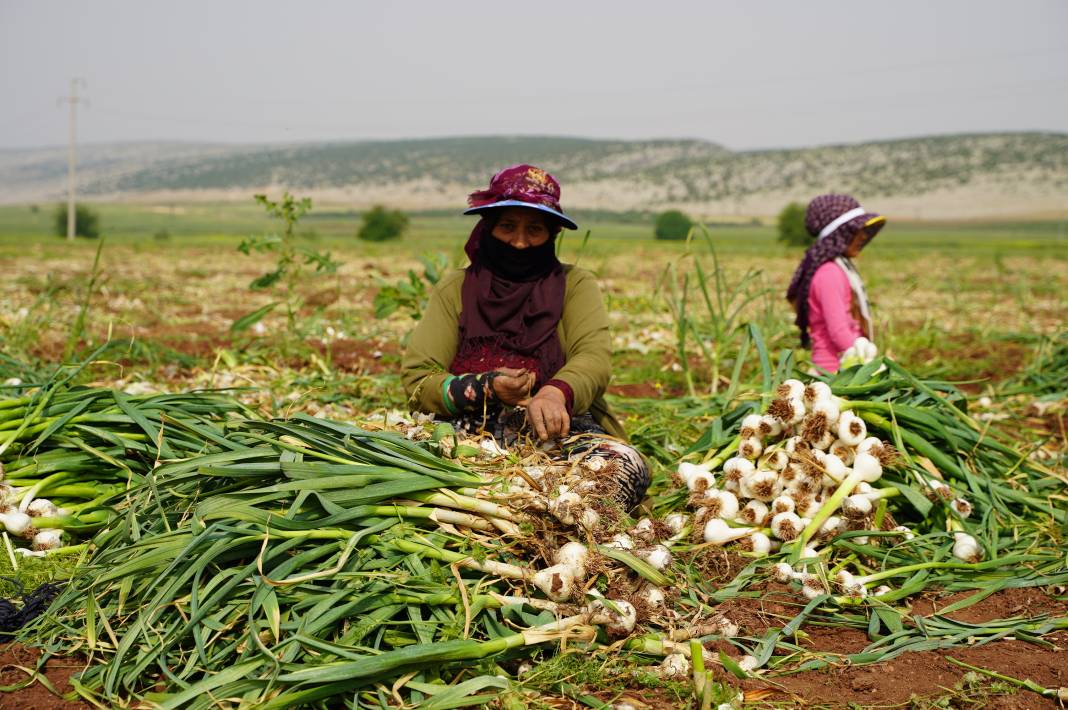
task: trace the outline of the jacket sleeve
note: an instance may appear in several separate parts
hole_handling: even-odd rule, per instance
[[[414,411],[446,416],[450,415],[443,396],[443,387],[449,375],[448,368],[455,356],[459,337],[459,319],[461,303],[460,290],[464,272],[460,270],[449,274],[439,282],[431,292],[426,310],[410,334],[401,365],[401,379],[408,398],[409,408]]]
[[[851,315],[852,291],[847,277],[840,267],[831,261],[820,267],[814,275],[810,288],[810,302],[815,301],[819,304],[831,342],[836,353],[841,353],[848,349],[861,334],[859,326]]]
[[[594,400],[605,393],[611,374],[611,343],[608,318],[600,289],[593,275],[584,270],[573,268],[570,275],[561,322],[561,340],[565,348],[566,362],[553,378],[566,382],[573,390],[573,411],[577,413],[587,412]]]

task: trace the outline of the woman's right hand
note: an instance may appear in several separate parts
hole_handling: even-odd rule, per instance
[[[535,374],[525,369],[507,368],[497,368],[497,375],[492,381],[492,387],[499,401],[513,407],[529,397],[535,381]]]

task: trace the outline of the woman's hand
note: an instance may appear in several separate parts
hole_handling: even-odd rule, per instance
[[[498,400],[507,405],[514,406],[529,398],[535,381],[535,373],[524,369],[508,368],[497,368],[497,376],[492,379],[492,386]]]
[[[567,412],[565,395],[561,390],[551,385],[546,385],[539,390],[535,396],[519,403],[526,407],[528,420],[540,440],[545,441],[566,436],[569,432],[570,418]]]

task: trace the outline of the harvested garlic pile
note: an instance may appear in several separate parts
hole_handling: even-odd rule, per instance
[[[849,409],[852,404],[832,395],[830,387],[821,381],[806,385],[797,380],[786,380],[778,389],[765,414],[751,414],[743,419],[733,456],[725,460],[717,472],[713,464],[680,463],[676,475],[677,482],[689,489],[688,505],[694,509],[694,536],[712,545],[734,544],[740,551],[757,556],[766,555],[793,541],[801,547],[802,567],[821,557],[817,547],[843,532],[875,530],[875,513],[880,499],[899,494],[893,486],[878,486],[884,468],[896,466],[901,457],[892,445],[868,434],[866,422]],[[822,581],[813,574],[795,571],[788,565],[778,572],[783,581],[799,581],[807,596],[825,593]],[[957,532],[953,552],[960,560],[977,561],[981,553],[965,534]],[[864,578],[843,577],[835,583],[842,592],[853,595],[867,594]],[[951,496],[948,486],[937,481],[926,481],[940,497]],[[964,518],[970,510],[970,504],[958,497],[951,505]],[[858,544],[868,544],[868,536],[860,535],[851,538]],[[894,528],[904,537],[912,537],[908,528]]]

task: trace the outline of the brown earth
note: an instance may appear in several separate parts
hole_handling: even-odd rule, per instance
[[[1068,632],[1057,632],[1044,638],[1055,646],[1052,650],[1018,640],[999,640],[980,646],[951,648],[935,651],[905,653],[885,663],[851,667],[846,660],[821,670],[770,678],[768,684],[749,680],[742,685],[747,689],[765,688],[778,690],[770,701],[792,703],[799,707],[890,706],[909,703],[911,697],[927,698],[941,696],[958,684],[968,670],[952,664],[945,656],[1021,680],[1029,679],[1045,687],[1055,689],[1068,686]],[[955,620],[974,624],[1018,616],[1068,616],[1068,602],[1051,597],[1038,589],[1018,589],[1000,591],[971,606],[946,615]],[[779,626],[800,609],[796,596],[779,585],[770,585],[766,594],[758,599],[734,599],[719,607],[749,635],[759,635],[772,626]],[[815,651],[845,655],[859,652],[871,642],[865,633],[856,629],[805,624],[802,628],[809,637],[803,644]],[[1056,702],[1023,689],[1010,696],[988,697],[987,708],[1056,708]],[[950,595],[926,595],[913,602],[912,614],[928,616],[975,593],[963,592]]]
[[[926,365],[943,360],[949,355],[959,362],[976,362],[976,369],[968,371],[967,382],[960,383],[958,387],[969,394],[979,394],[991,383],[1001,382],[1010,378],[1026,366],[1034,353],[1026,343],[1003,339],[992,340],[974,332],[949,333],[938,347],[928,348],[917,348],[908,354],[908,362]]]
[[[1068,687],[1068,632],[1061,631],[1044,637],[1056,647],[1048,649],[1018,640],[1000,640],[980,646],[951,648],[940,651],[906,653],[886,663],[850,667],[847,661],[821,670],[740,682],[717,668],[717,681],[733,684],[744,692],[747,702],[766,702],[776,707],[908,707],[912,699],[944,696],[960,683],[967,670],[951,663],[946,657],[1016,678],[1031,680],[1047,688]],[[1050,596],[1038,589],[1003,590],[973,605],[947,615],[953,619],[973,624],[1017,616],[1068,615],[1068,601]],[[779,627],[801,609],[797,595],[780,585],[770,584],[761,597],[732,599],[718,607],[749,636],[759,636],[770,627]],[[871,643],[865,633],[855,629],[808,624],[801,627],[809,637],[802,643],[813,651],[844,655],[858,652]],[[81,701],[65,701],[36,683],[11,693],[0,694],[0,708],[17,707],[21,710],[84,708],[89,706]],[[38,651],[13,643],[0,653],[0,685],[9,686],[26,681],[27,674],[16,667],[35,668]],[[995,710],[1055,708],[1057,702],[1021,688],[1011,695],[984,694],[982,707]],[[584,691],[615,703],[625,699],[638,708],[677,708],[672,695],[664,691],[642,688],[628,690],[623,697],[609,697],[594,687]],[[928,616],[974,593],[963,592],[950,595],[926,595],[913,602],[912,614]],[[70,692],[69,677],[83,665],[51,660],[44,671],[47,678],[61,693]],[[709,574],[728,576],[735,565],[727,558],[707,561]],[[552,707],[583,707],[569,698],[542,698]],[[725,641],[715,644],[715,648],[736,656],[738,651]],[[947,707],[978,707],[967,699]]]
[[[0,692],[0,708],[17,708],[21,710],[72,710],[92,707],[81,700],[68,701],[54,694],[39,682],[34,682],[23,688],[10,692]],[[0,649],[0,685],[5,688],[25,683],[29,677],[28,673],[35,670],[40,653],[37,649],[29,648],[16,643],[12,643]],[[44,674],[51,685],[62,694],[74,693],[69,681],[70,676],[84,668],[82,662],[67,662],[56,659],[50,659],[44,668]]]
[[[647,383],[620,384],[610,385],[607,390],[608,393],[616,396],[630,398],[659,398],[663,395],[662,390],[656,387],[653,384]]]

